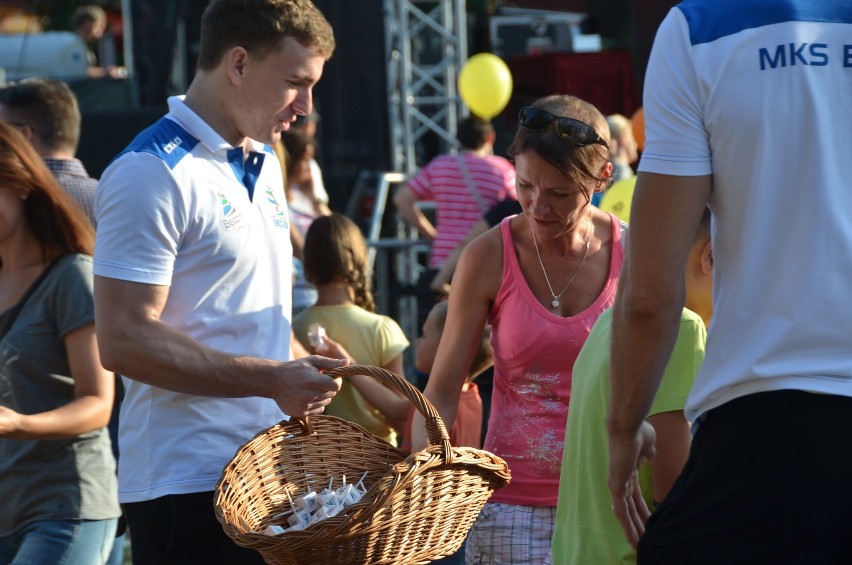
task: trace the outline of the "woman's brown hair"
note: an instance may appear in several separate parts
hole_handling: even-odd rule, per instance
[[[306,280],[317,286],[345,282],[355,291],[354,304],[371,312],[375,312],[375,305],[371,290],[371,277],[369,271],[369,258],[367,244],[358,226],[347,217],[337,213],[326,216],[320,216],[312,222],[306,234],[304,249],[304,264]]]
[[[22,134],[9,124],[0,121],[0,186],[20,191],[26,198],[24,204],[25,215],[28,227],[40,244],[44,260],[49,260],[61,255],[72,253],[92,254],[94,247],[94,229],[84,212],[59,184],[41,158]]]
[[[507,153],[512,158],[528,151],[532,151],[555,167],[575,183],[582,186],[587,185],[589,181],[609,181],[600,172],[609,159],[609,149],[599,144],[576,146],[565,142],[558,137],[553,126],[542,132],[530,131],[519,126]],[[552,95],[537,100],[530,106],[544,110],[557,116],[572,118],[593,127],[600,137],[609,145],[611,141],[609,128],[603,115],[591,104],[571,95]]]

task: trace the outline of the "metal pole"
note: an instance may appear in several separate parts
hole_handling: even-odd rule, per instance
[[[127,76],[130,83],[130,96],[132,108],[139,108],[140,100],[139,86],[136,77],[136,73],[133,43],[133,24],[131,0],[122,0],[121,4],[122,16],[122,21],[124,65],[127,70]]]

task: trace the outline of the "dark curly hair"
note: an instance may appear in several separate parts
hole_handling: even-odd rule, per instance
[[[326,216],[320,216],[312,222],[306,234],[304,248],[304,260],[305,276],[308,281],[317,286],[335,283],[346,283],[355,291],[354,304],[371,312],[375,312],[375,305],[371,289],[371,277],[367,244],[358,226],[349,217],[336,213]]]

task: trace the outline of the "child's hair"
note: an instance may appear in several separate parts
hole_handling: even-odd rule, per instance
[[[493,351],[490,339],[491,337],[491,327],[487,324],[483,330],[481,341],[472,361],[471,366],[468,372],[468,381],[472,380],[477,376],[493,365]],[[434,318],[437,330],[442,336],[447,317],[448,307],[448,301],[442,301],[435,304],[430,313]]]
[[[311,147],[315,148],[315,140],[302,131],[296,130],[289,130],[281,133],[281,143],[285,152],[285,179],[292,179],[295,175],[299,166],[308,159],[308,152]]]
[[[306,234],[304,248],[304,265],[306,279],[316,286],[342,282],[347,284],[355,291],[354,304],[368,311],[375,312],[375,305],[371,290],[367,244],[358,226],[346,216],[336,213],[326,216],[320,216],[312,222]]]

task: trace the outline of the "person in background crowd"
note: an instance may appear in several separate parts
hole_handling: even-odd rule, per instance
[[[346,363],[313,355],[290,362],[291,254],[288,213],[279,163],[269,148],[298,116],[311,112],[312,90],[335,46],[331,27],[318,9],[308,0],[212,0],[202,17],[199,69],[184,97],[170,97],[168,114],[138,136],[104,173],[94,199],[98,224],[94,269],[98,338],[104,365],[123,376],[126,390],[120,422],[119,491],[131,533],[134,565],[170,563],[262,563],[259,553],[234,545],[214,516],[213,492],[223,468],[239,447],[260,430],[288,416],[300,417],[321,412],[340,388],[341,381],[319,373]]]
[[[24,136],[34,147],[59,182],[83,210],[94,224],[93,201],[97,180],[89,176],[83,164],[75,157],[80,137],[81,117],[77,98],[65,82],[43,78],[32,78],[0,87],[0,119],[20,129]]]
[[[510,161],[492,154],[496,135],[490,122],[472,115],[458,123],[457,135],[462,151],[456,155],[443,155],[436,157],[394,194],[393,201],[402,218],[417,230],[421,236],[432,242],[429,265],[417,282],[418,308],[418,327],[422,327],[428,313],[439,298],[429,288],[433,278],[443,263],[472,227],[495,203],[508,197],[515,198],[515,171]],[[419,201],[433,201],[437,204],[436,225],[433,225],[417,205]]]
[[[317,129],[320,121],[320,117],[315,109],[308,115],[299,117],[293,125],[292,131],[299,131],[305,134],[313,141],[314,149],[314,153],[309,161],[311,190],[308,193],[312,195],[313,199],[323,203],[327,208],[329,204],[329,196],[326,190],[321,169],[317,161],[317,155],[319,152],[319,148],[317,140]]]
[[[613,513],[605,476],[608,460],[606,430],[604,420],[609,400],[612,315],[611,309],[603,313],[593,328],[574,365],[571,395],[560,479],[556,525],[553,538],[552,558],[544,564],[573,565],[621,563],[635,563],[636,556]],[[656,455],[639,471],[642,494],[649,507],[655,507],[663,501],[681,470],[688,454],[690,442],[690,426],[683,413],[688,394],[704,356],[707,326],[712,316],[712,286],[713,258],[710,240],[711,216],[707,209],[690,248],[684,275],[686,295],[685,306],[682,310],[676,346],[666,368],[663,380],[647,418],[658,438]]]
[[[633,134],[633,129],[630,120],[621,114],[613,114],[606,117],[611,136],[610,159],[613,164],[613,181],[617,183],[633,179],[635,175],[632,165],[638,160],[638,146]],[[592,204],[599,207],[605,194],[612,188],[610,187],[605,191],[597,192],[593,195]]]
[[[305,276],[318,290],[317,302],[294,317],[293,325],[296,335],[304,346],[313,346],[315,353],[348,359],[353,363],[382,367],[399,375],[404,375],[403,354],[409,342],[399,324],[390,317],[376,313],[371,288],[367,245],[359,228],[352,220],[340,214],[317,217],[308,230],[305,245]],[[382,411],[380,406],[370,404],[352,383],[344,383],[343,388],[327,407],[325,413],[356,423],[391,444],[396,445],[396,428],[401,428],[404,419]],[[309,338],[309,331],[313,325],[321,325],[327,337],[313,345]],[[389,393],[399,396],[396,392],[387,389]]]
[[[0,495],[5,504],[0,516],[0,564],[23,563],[70,563],[103,564],[112,548],[120,509],[117,498],[115,463],[106,426],[112,409],[114,376],[101,366],[95,335],[91,256],[94,240],[92,225],[56,181],[33,148],[13,126],[0,123],[0,332]]]
[[[612,304],[624,254],[621,243],[623,225],[615,218],[590,205],[591,194],[609,184],[612,168],[609,158],[609,132],[604,118],[593,105],[572,96],[550,96],[520,110],[518,129],[509,150],[517,170],[517,191],[524,214],[504,219],[499,226],[471,242],[462,253],[453,281],[446,325],[425,393],[450,428],[453,424],[465,375],[487,321],[491,323],[494,358],[494,386],[491,415],[484,448],[506,460],[513,474],[510,485],[494,493],[467,536],[466,561],[541,565],[549,552],[555,517],[560,466],[574,360],[598,316]],[[416,414],[412,426],[412,450],[421,450],[426,443],[423,418]]]
[[[115,66],[104,67],[99,64],[98,58],[92,46],[103,37],[107,26],[107,14],[99,5],[84,5],[77,8],[71,16],[72,31],[77,35],[86,47],[87,52],[88,68],[87,73],[90,78],[101,78],[105,77],[116,78],[126,78],[126,71],[123,67]]]
[[[31,78],[0,88],[0,119],[18,127],[40,155],[59,183],[85,212],[90,221],[94,224],[94,196],[98,180],[89,176],[82,162],[75,158],[81,130],[81,117],[77,98],[67,84],[61,81],[43,78]],[[118,457],[118,447],[117,432],[123,388],[120,378],[116,376],[114,407],[108,428],[113,447],[114,456]],[[119,533],[108,565],[120,565],[123,560],[123,550],[126,539],[124,521],[120,520]]]
[[[290,237],[293,248],[293,312],[294,316],[317,301],[317,289],[305,279],[304,267],[304,243],[307,232],[311,224],[317,217],[332,213],[324,202],[315,198],[312,192],[303,192],[312,186],[312,172],[309,164],[315,153],[315,140],[301,131],[290,130],[283,133],[281,141],[276,147],[276,153],[284,164],[285,192],[287,198],[290,223]]]
[[[646,137],[632,208],[629,253],[613,314],[612,399],[607,421],[609,441],[609,483],[613,508],[643,564],[751,564],[848,563],[852,554],[852,488],[852,451],[842,447],[852,444],[852,369],[849,352],[852,319],[846,310],[852,276],[848,261],[852,247],[852,194],[848,187],[848,149],[852,144],[852,117],[845,94],[852,90],[848,45],[852,30],[852,3],[796,0],[740,0],[721,4],[714,0],[688,0],[671,9],[657,32],[646,76],[644,97]],[[685,416],[694,423],[689,461],[661,507],[649,518],[637,486],[636,467],[654,452],[654,432],[645,420],[676,338],[684,293],[683,269],[692,237],[706,206],[713,212],[714,312],[704,361],[689,396]]]
[[[624,222],[629,224],[631,204],[637,178],[634,173],[627,178],[617,180],[603,192],[598,204],[599,209],[615,215]],[[638,140],[644,140],[644,121],[641,107],[631,120],[631,136],[637,140],[636,146],[639,151],[642,147]]]

